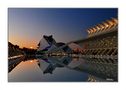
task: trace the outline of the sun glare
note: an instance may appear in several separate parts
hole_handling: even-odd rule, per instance
[[[33,49],[33,47],[29,47],[32,49]]]
[[[32,63],[34,61],[29,61]]]

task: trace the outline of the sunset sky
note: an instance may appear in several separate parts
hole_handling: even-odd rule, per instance
[[[58,8],[9,8],[8,11],[8,22],[9,42],[13,43],[12,44],[18,45],[22,48],[23,47],[31,48],[30,47],[36,48],[39,42],[43,35],[53,35],[53,36],[57,42],[67,42],[84,38],[87,36],[86,29],[99,23],[107,19],[109,19],[112,17],[117,18],[118,13],[116,8],[110,9],[103,9],[81,8]]]

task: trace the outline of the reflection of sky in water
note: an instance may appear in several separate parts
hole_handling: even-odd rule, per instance
[[[38,81],[36,82],[41,81],[86,81],[88,77],[88,73],[87,75],[86,73],[73,70],[69,69],[65,67],[56,67],[52,74],[48,73],[44,74],[43,73],[42,69],[40,68],[38,64],[38,60],[30,60],[28,61],[22,62],[9,73],[9,81],[20,81],[18,82],[25,81],[23,82],[27,81],[30,82],[30,81],[34,82],[32,81]],[[69,65],[70,67],[74,66],[77,61],[75,60],[73,60]],[[48,64],[46,63],[42,63],[43,67],[45,65],[43,64]],[[43,60],[40,60],[41,63],[41,61],[43,62]]]

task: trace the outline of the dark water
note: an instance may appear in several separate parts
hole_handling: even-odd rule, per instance
[[[103,64],[88,62],[85,59],[81,58],[75,58],[63,56],[64,57],[44,57],[34,58],[36,57],[29,58],[25,58],[18,60],[20,59],[14,60],[9,62],[9,66],[8,71],[9,72],[8,77],[8,81],[11,82],[77,82],[100,81],[116,81],[117,75],[117,66],[109,64]]]

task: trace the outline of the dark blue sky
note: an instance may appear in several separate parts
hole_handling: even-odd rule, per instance
[[[52,35],[56,40],[57,41],[68,42],[72,40],[77,40],[83,38],[85,38],[87,35],[86,30],[90,27],[95,25],[107,19],[109,19],[112,17],[118,18],[118,9],[116,8],[94,8],[96,9],[90,8],[10,8],[8,9],[9,25],[9,41],[13,43],[14,44],[20,45],[22,47],[29,47],[31,46],[36,47],[36,45],[45,33],[45,35]]]

